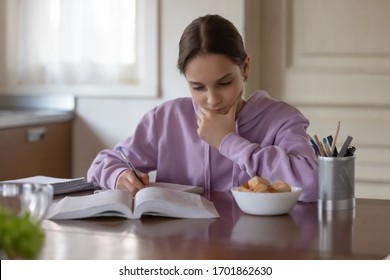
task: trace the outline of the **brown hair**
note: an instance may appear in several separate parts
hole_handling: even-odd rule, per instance
[[[179,54],[177,66],[181,73],[185,75],[186,68],[190,60],[196,57],[197,55],[211,53],[224,55],[230,59],[236,64],[242,67],[245,59],[247,56],[241,35],[233,24],[228,20],[218,15],[205,15],[194,20],[187,26],[182,35],[179,44]]]

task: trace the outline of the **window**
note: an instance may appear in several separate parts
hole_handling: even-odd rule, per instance
[[[20,93],[70,93],[75,95],[144,96],[156,96],[158,86],[157,27],[158,17],[158,0],[7,0],[7,21],[8,25],[7,34],[7,83],[5,91]]]

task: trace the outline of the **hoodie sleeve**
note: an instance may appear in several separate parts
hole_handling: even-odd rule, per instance
[[[266,131],[253,131],[258,134],[259,142],[252,142],[241,136],[237,133],[231,133],[226,136],[221,143],[219,149],[220,153],[237,164],[241,170],[247,173],[250,178],[257,175],[267,179],[272,182],[278,180],[282,180],[294,186],[298,186],[302,187],[302,193],[299,200],[309,202],[316,201],[318,197],[317,178],[317,174],[318,160],[306,136],[306,130],[309,124],[308,120],[303,117],[298,111],[284,118],[271,118],[263,121],[269,121],[270,125]]]
[[[117,178],[121,172],[128,168],[120,156],[116,151],[117,146],[122,146],[125,153],[136,168],[143,172],[148,172],[155,169],[157,160],[156,158],[158,145],[155,142],[158,137],[156,137],[155,113],[154,109],[144,116],[136,128],[133,135],[117,144],[113,149],[105,149],[100,152],[93,161],[88,171],[87,176],[88,181],[96,183],[104,189],[114,189]]]

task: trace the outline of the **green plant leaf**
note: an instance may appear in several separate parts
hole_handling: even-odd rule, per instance
[[[38,223],[32,222],[28,213],[21,215],[14,215],[5,209],[0,208],[0,252],[5,253],[6,257],[10,259],[35,259],[38,255],[42,247],[44,240],[44,234]]]

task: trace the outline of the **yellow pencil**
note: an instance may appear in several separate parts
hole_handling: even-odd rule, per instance
[[[338,123],[335,134],[333,138],[333,140],[330,150],[330,156],[333,156],[336,145],[337,138],[339,133],[340,125],[340,121],[338,121]]]
[[[313,136],[316,143],[319,149],[320,153],[321,156],[326,157],[327,155],[324,148],[322,144],[319,140],[318,136],[316,135]]]

